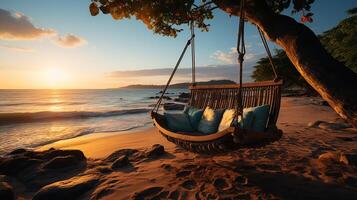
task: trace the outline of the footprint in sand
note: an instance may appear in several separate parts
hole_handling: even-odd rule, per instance
[[[161,167],[167,171],[170,171],[174,168],[169,164],[162,164]]]
[[[216,189],[220,190],[224,190],[229,188],[231,187],[229,183],[227,183],[226,179],[221,178],[217,178],[216,180],[215,178],[213,185],[214,185]]]
[[[181,185],[182,187],[188,190],[193,190],[197,185],[195,181],[191,180],[188,180],[184,181]]]
[[[191,174],[191,171],[185,170],[183,171],[181,171],[176,174],[176,177],[183,177],[187,176]]]
[[[244,176],[237,176],[235,179],[235,183],[237,183],[239,185],[247,185],[248,183],[248,178],[247,178]]]

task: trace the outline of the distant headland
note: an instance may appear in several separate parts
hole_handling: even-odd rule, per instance
[[[148,85],[140,84],[136,84],[134,85],[130,85],[122,87],[120,88],[137,89],[161,89],[166,85]],[[235,82],[231,80],[209,80],[211,81],[196,82],[197,85],[208,85],[225,84],[235,84]],[[186,82],[182,83],[178,83],[170,85],[170,88],[181,89],[189,88],[187,87],[192,83]]]

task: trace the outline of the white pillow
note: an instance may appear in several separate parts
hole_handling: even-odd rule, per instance
[[[224,130],[230,127],[231,124],[235,117],[235,111],[237,110],[233,109],[226,109],[224,113],[220,123],[219,126],[218,130],[219,132]]]

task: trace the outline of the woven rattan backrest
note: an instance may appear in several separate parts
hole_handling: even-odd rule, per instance
[[[281,98],[281,91],[282,81],[275,82],[269,81],[270,82],[247,83],[243,84],[242,93],[243,108],[253,107],[263,105],[270,105],[269,117],[267,125],[275,125],[279,114]],[[238,100],[239,89],[239,85],[233,84],[228,85],[218,85],[196,86],[190,86],[191,94],[189,105],[193,106],[197,108],[204,108],[208,106],[214,109],[225,108],[223,109],[236,108]]]

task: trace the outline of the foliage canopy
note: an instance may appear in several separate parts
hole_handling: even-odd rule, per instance
[[[142,21],[147,27],[149,29],[159,34],[176,37],[178,33],[182,31],[179,25],[187,24],[191,21],[194,21],[195,26],[204,31],[208,31],[209,24],[206,22],[214,17],[213,10],[218,8],[217,3],[229,1],[230,0],[214,0],[210,1],[204,0],[199,1],[189,0],[107,0],[92,0],[89,9],[92,16],[96,16],[101,12],[104,14],[109,14],[116,20],[134,17],[138,20]],[[298,12],[302,12],[302,21],[307,22],[312,20],[311,16],[313,15],[310,11],[311,5],[315,0],[265,0],[270,9],[277,13],[289,8],[292,4],[293,8],[293,13]],[[234,14],[228,9],[224,11],[230,14]],[[258,2],[262,0],[254,0]],[[236,2],[239,6],[239,1]]]
[[[357,73],[357,14],[357,8],[354,8],[347,11],[351,16],[346,19],[342,21],[335,27],[325,32],[320,38],[322,43],[333,57],[343,63]]]
[[[297,86],[305,88],[310,89],[310,86],[308,84],[299,73],[289,59],[284,50],[278,49],[277,49],[275,54],[273,57],[273,61],[276,66],[276,70],[279,76],[283,78],[285,87]],[[252,77],[255,81],[259,82],[260,81],[265,81],[274,79],[274,76],[268,56],[264,58],[261,58],[254,67],[255,68],[253,72]]]

